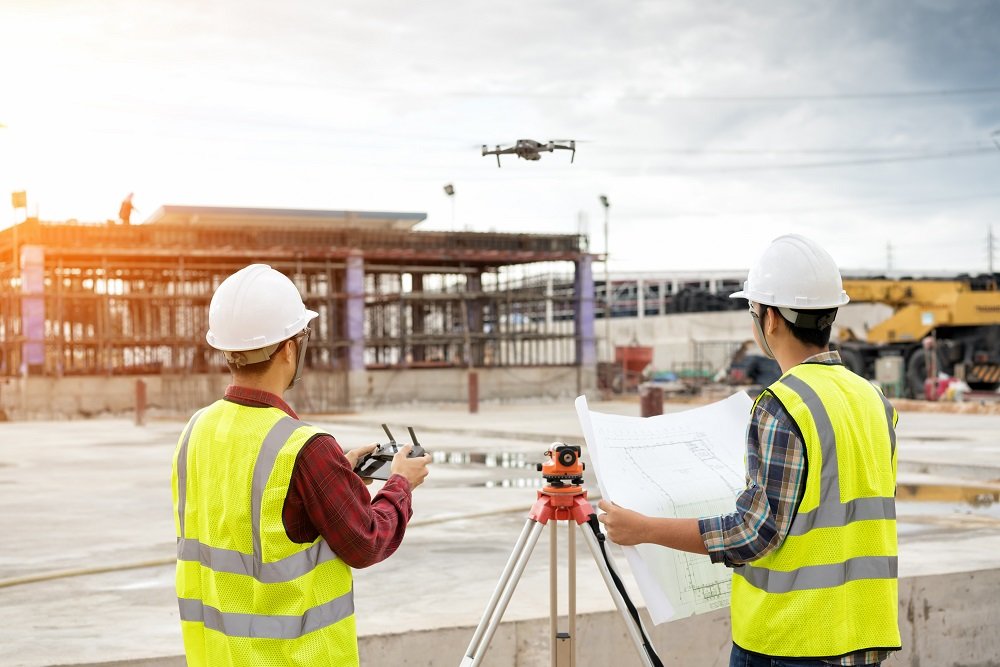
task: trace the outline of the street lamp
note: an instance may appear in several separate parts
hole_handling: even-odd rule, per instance
[[[604,275],[605,309],[604,313],[605,325],[605,346],[606,358],[608,362],[613,362],[611,343],[611,287],[609,273],[609,215],[610,203],[608,197],[603,194],[599,196],[599,200],[604,209],[604,252],[605,256],[604,265]]]
[[[455,225],[455,189],[452,183],[448,183],[443,186],[443,191],[449,199],[451,203],[451,230],[456,232]]]

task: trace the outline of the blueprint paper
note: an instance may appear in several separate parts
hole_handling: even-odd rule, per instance
[[[590,411],[585,396],[577,397],[576,408],[602,496],[619,505],[651,516],[694,518],[734,512],[736,498],[745,486],[745,437],[752,401],[743,391],[724,400],[690,410],[646,418],[621,416]],[[731,587],[731,571],[722,565],[712,564],[708,557],[647,544],[623,549],[654,624],[728,606]]]

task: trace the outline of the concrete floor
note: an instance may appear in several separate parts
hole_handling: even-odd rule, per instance
[[[121,419],[0,424],[0,508],[0,665],[7,667],[98,664],[176,657],[182,652],[173,586],[174,538],[170,502],[170,460],[181,422],[155,420],[143,428]],[[402,406],[365,413],[306,418],[329,429],[345,447],[357,446],[380,437],[379,423],[387,421],[401,440],[406,426],[414,427],[423,445],[439,457],[427,482],[415,494],[415,515],[400,551],[382,564],[355,573],[357,614],[360,635],[476,625],[533,501],[538,478],[533,466],[553,439],[582,443],[572,402],[483,405],[475,416],[458,406]],[[900,416],[900,485],[910,485],[921,500],[900,503],[900,577],[1000,568],[1000,505],[992,504],[1000,490],[1000,415],[961,415],[906,412]],[[548,618],[548,555],[540,543],[503,620]],[[614,607],[586,549],[580,546],[577,602],[579,614],[608,611]],[[593,403],[593,410],[638,415],[637,401]],[[961,485],[973,490],[967,496],[925,493],[924,489],[954,489]],[[486,465],[482,454],[509,452],[508,462]],[[74,571],[106,566],[107,572],[83,574]],[[443,657],[440,664],[458,664],[458,655]],[[619,552],[619,567],[628,569]]]

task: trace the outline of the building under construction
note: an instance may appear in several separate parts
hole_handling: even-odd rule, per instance
[[[595,359],[593,278],[584,236],[414,231],[424,214],[163,206],[141,225],[47,222],[31,219],[0,232],[0,380],[0,402],[30,413],[37,401],[70,401],[58,385],[78,387],[77,406],[82,413],[116,409],[115,394],[126,396],[137,375],[150,384],[150,404],[184,411],[217,396],[227,377],[221,354],[206,345],[208,306],[214,290],[226,276],[250,263],[267,263],[294,280],[308,308],[318,312],[308,350],[306,384],[294,397],[302,409],[317,411],[404,400],[464,400],[468,369],[475,369],[483,398],[569,393],[593,387]],[[543,273],[573,273],[572,285],[536,280]],[[87,382],[69,383],[72,377],[93,379]]]

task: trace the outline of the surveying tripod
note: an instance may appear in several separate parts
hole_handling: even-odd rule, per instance
[[[582,487],[583,462],[579,461],[580,447],[556,443],[545,454],[551,460],[538,466],[548,484],[539,492],[485,611],[459,667],[479,667],[544,527],[550,520],[550,583],[549,590],[551,667],[576,667],[576,549],[573,522],[580,528],[617,608],[621,614],[644,667],[663,667],[651,644],[636,609],[630,600],[605,546],[605,536],[601,531],[594,508],[587,499],[587,492]],[[568,632],[558,632],[557,567],[557,524],[561,521],[568,521]]]

